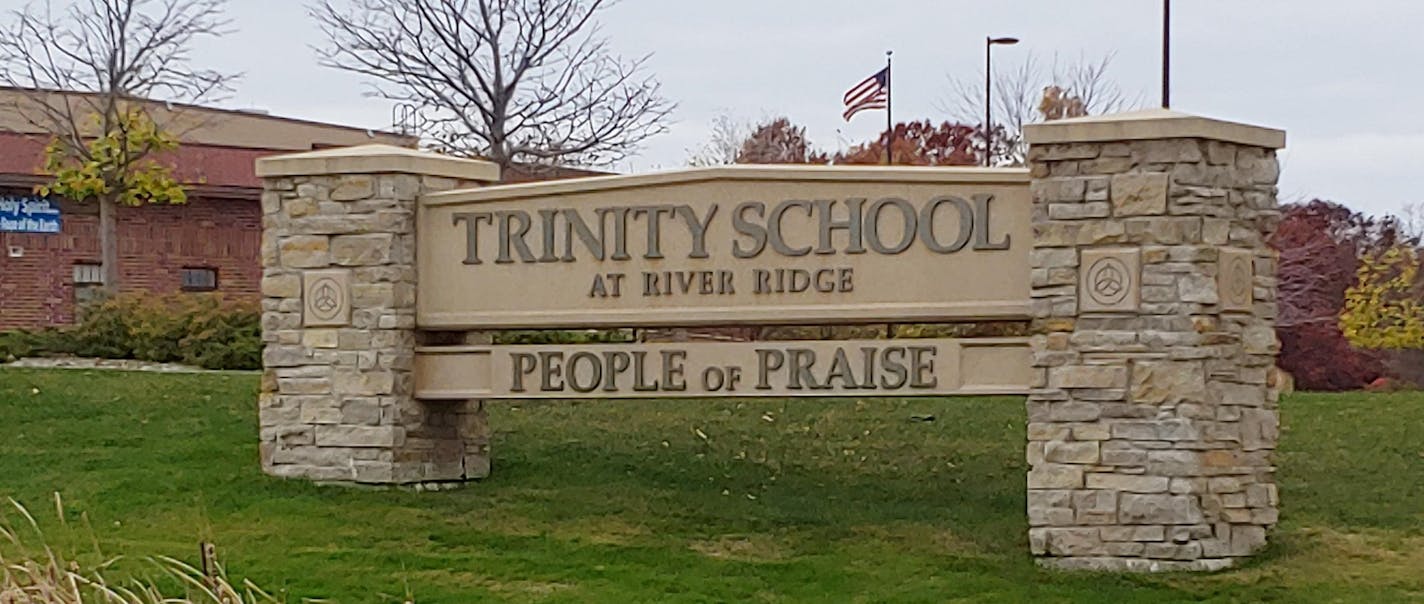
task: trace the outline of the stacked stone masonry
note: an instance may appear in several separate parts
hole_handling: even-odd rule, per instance
[[[481,401],[426,403],[413,399],[412,372],[417,342],[416,309],[415,221],[417,198],[426,193],[474,185],[469,182],[440,177],[394,174],[322,175],[266,178],[262,204],[264,231],[261,250],[265,368],[260,398],[261,454],[263,469],[276,476],[338,482],[414,484],[465,480],[488,475],[488,430]],[[345,301],[343,316],[319,320],[304,311],[304,292],[316,278],[335,277]]]
[[[1042,144],[1030,149],[1035,246],[1031,254],[1034,378],[1028,404],[1028,508],[1031,550],[1051,567],[1099,570],[1214,570],[1261,549],[1278,517],[1272,457],[1277,438],[1275,257],[1265,242],[1279,220],[1276,199],[1278,164],[1273,149],[1198,138]]]

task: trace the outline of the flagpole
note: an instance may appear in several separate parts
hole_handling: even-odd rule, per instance
[[[891,69],[892,65],[891,58],[893,54],[893,50],[887,50],[886,55],[887,59],[886,74],[886,155],[885,159],[886,165],[891,165],[893,162],[892,154],[894,133],[893,128],[892,103],[892,71]]]

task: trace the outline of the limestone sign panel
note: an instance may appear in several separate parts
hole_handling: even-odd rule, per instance
[[[966,394],[1023,394],[1029,381],[1029,348],[1025,338],[989,338],[964,340],[934,339],[579,345],[454,346],[417,349],[415,374],[417,399],[742,397],[785,396],[910,396]]]
[[[418,321],[422,328],[450,329],[468,328],[770,323],[879,320],[918,321],[1020,318],[1028,316],[1028,252],[1031,240],[1027,174],[1021,171],[943,168],[732,167],[652,175],[597,178],[435,194],[422,199],[420,210]]]

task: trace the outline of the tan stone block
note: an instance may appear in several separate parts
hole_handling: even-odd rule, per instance
[[[260,263],[263,268],[276,268],[280,266],[280,261],[278,239],[274,234],[269,232],[263,234],[259,248]]]
[[[1126,241],[1126,228],[1123,223],[1115,221],[1088,221],[1082,223],[1082,227],[1077,234],[1076,243],[1080,246],[1094,246],[1115,243],[1122,243]]]
[[[382,371],[363,372],[344,370],[335,372],[333,380],[334,391],[339,394],[361,396],[376,396],[393,394],[395,383],[394,373]]]
[[[1044,462],[1044,443],[1029,441],[1026,446],[1026,460],[1031,466],[1040,464]]]
[[[341,177],[338,183],[330,192],[329,197],[334,201],[353,201],[367,199],[373,196],[375,192],[375,177],[368,175],[352,175]]]
[[[1075,267],[1079,265],[1078,253],[1076,249],[1066,248],[1039,248],[1030,251],[1030,264],[1032,268],[1042,268]]]
[[[338,330],[332,329],[308,329],[303,331],[302,336],[302,345],[311,348],[333,349],[338,347]]]
[[[363,426],[324,425],[316,427],[316,441],[319,446],[328,447],[389,447],[402,445],[404,441],[404,429],[396,426]]]
[[[261,208],[264,215],[275,214],[279,212],[281,208],[281,193],[271,190],[267,190],[262,193],[260,198]]]
[[[1041,464],[1032,468],[1028,473],[1028,489],[1072,489],[1083,488],[1083,468],[1079,466],[1051,464]]]
[[[1072,365],[1068,366],[1057,367],[1050,369],[1050,383],[1054,388],[1073,389],[1081,388],[1088,389],[1106,389],[1126,387],[1128,376],[1127,367],[1120,365]]]
[[[1030,507],[1054,507],[1071,508],[1073,491],[1069,490],[1048,490],[1033,490],[1028,492],[1027,497],[1027,502]]]
[[[307,424],[336,424],[341,423],[340,409],[336,406],[336,402],[334,398],[325,400],[308,402],[301,405],[300,422]]]
[[[1049,528],[1042,529],[1045,533],[1045,550],[1048,554],[1058,556],[1095,556],[1104,554],[1103,543],[1097,528]]]
[[[1055,161],[1088,159],[1097,158],[1102,151],[1102,146],[1095,144],[1048,144],[1044,145],[1033,145],[1030,151],[1033,161]]]
[[[1205,402],[1207,397],[1205,367],[1200,361],[1135,361],[1132,366],[1131,400],[1138,403],[1157,404],[1198,403]]]
[[[396,482],[395,477],[395,464],[390,462],[368,461],[352,463],[355,482],[374,484],[388,484]]]
[[[1079,441],[1102,441],[1111,438],[1110,427],[1106,424],[1096,423],[1098,424],[1083,424],[1073,426],[1072,430],[1073,438]]]
[[[1255,508],[1277,506],[1277,493],[1275,484],[1254,484],[1247,487],[1246,493],[1249,506]]]
[[[1111,198],[1114,215],[1119,217],[1133,216],[1166,215],[1169,184],[1169,176],[1165,173],[1130,173],[1113,175],[1111,186]]]
[[[1129,448],[1110,448],[1105,444],[1100,453],[1101,458],[1099,464],[1113,466],[1145,466],[1148,462],[1148,453],[1144,450]]]
[[[353,471],[348,467],[328,467],[293,464],[275,464],[266,469],[272,476],[291,479],[301,479],[315,481],[350,481],[353,477]]]
[[[1202,161],[1202,153],[1196,140],[1184,138],[1164,139],[1136,141],[1131,144],[1135,154],[1144,163],[1194,163]]]
[[[1216,219],[1208,218],[1203,220],[1202,236],[1203,242],[1212,245],[1223,246],[1227,244],[1229,240],[1230,226],[1230,221],[1225,219]]]
[[[1099,457],[1099,445],[1098,441],[1082,442],[1049,441],[1044,446],[1044,457],[1047,462],[1069,464],[1097,464]]]
[[[282,264],[289,268],[316,268],[327,267],[330,263],[329,248],[329,239],[324,236],[300,235],[281,239],[279,243],[279,256]]]
[[[301,276],[297,274],[264,276],[261,283],[261,292],[264,296],[274,298],[298,298],[301,294]]]
[[[1162,524],[1167,525],[1196,524],[1202,521],[1202,514],[1192,496],[1180,495],[1123,493],[1119,501],[1119,517],[1122,522],[1129,524]]]
[[[290,218],[298,218],[312,215],[317,213],[319,205],[316,200],[309,198],[297,198],[287,200],[283,206],[286,215]]]
[[[1204,464],[1203,459],[1204,455],[1209,455],[1213,452],[1200,453],[1196,451],[1182,450],[1154,450],[1148,452],[1148,458],[1147,471],[1152,474],[1166,476],[1199,476],[1203,471]]]
[[[1147,244],[1177,245],[1196,243],[1201,241],[1203,219],[1199,217],[1156,217],[1152,218],[1128,218],[1124,222],[1128,242]]]
[[[1064,425],[1055,423],[1035,422],[1028,423],[1027,432],[1028,440],[1033,441],[1061,440],[1067,438],[1070,434],[1070,428]]]
[[[1275,448],[1279,433],[1279,420],[1275,411],[1260,409],[1245,409],[1242,413],[1241,425],[1242,447],[1245,451],[1271,450]]]
[[[1279,521],[1279,511],[1273,508],[1268,508],[1264,509],[1252,509],[1250,523],[1265,526],[1273,526]]]
[[[1049,218],[1053,220],[1077,220],[1109,217],[1111,213],[1111,206],[1105,202],[1088,202],[1084,203],[1051,203],[1048,207]]]
[[[327,394],[331,392],[332,384],[331,380],[323,378],[291,378],[287,379],[278,379],[278,393],[285,395],[306,395]]]
[[[1116,512],[1116,493],[1109,491],[1078,491],[1074,496],[1075,523],[1086,525],[1110,525],[1117,523]]]
[[[1080,166],[1081,171],[1085,174],[1117,174],[1125,172],[1133,167],[1135,161],[1124,153],[1124,155],[1119,157],[1113,157],[1105,156],[1098,159],[1090,160],[1082,162]]]
[[[1152,542],[1165,540],[1165,527],[1161,526],[1110,526],[1100,528],[1102,538],[1106,541],[1115,541],[1124,542],[1128,541],[1141,542]]]
[[[1065,507],[1053,507],[1049,508],[1039,507],[1028,507],[1028,518],[1030,526],[1072,526],[1075,522],[1075,515],[1073,509]]]
[[[1090,473],[1085,475],[1085,484],[1087,489],[1102,489],[1142,494],[1163,493],[1168,490],[1170,479],[1166,477],[1110,473]]]
[[[330,244],[330,258],[332,263],[342,266],[361,266],[390,264],[397,240],[393,234],[367,234],[365,235],[348,235],[332,237]]]
[[[1196,273],[1178,274],[1177,283],[1177,295],[1180,301],[1204,304],[1217,304],[1220,300],[1218,280],[1208,275]]]
[[[341,403],[339,412],[341,423],[348,425],[377,425],[381,423],[382,415],[382,409],[379,399],[366,397],[360,398],[348,398]]]

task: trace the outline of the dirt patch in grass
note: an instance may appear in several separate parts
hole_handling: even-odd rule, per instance
[[[986,556],[990,554],[983,546],[964,536],[957,534],[953,529],[921,523],[898,523],[883,525],[867,525],[854,527],[852,531],[858,539],[873,540],[891,545],[895,548],[913,551],[918,553],[975,557]]]
[[[788,557],[790,548],[779,539],[770,535],[722,535],[712,539],[695,541],[688,544],[691,550],[712,558],[750,562],[771,562],[783,560]]]

